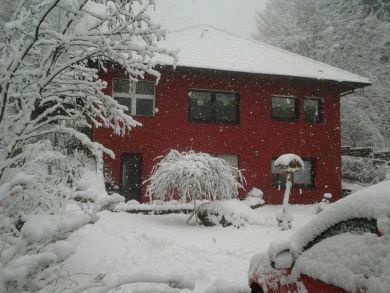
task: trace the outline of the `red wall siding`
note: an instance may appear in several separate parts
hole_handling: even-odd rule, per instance
[[[143,153],[143,178],[146,179],[155,163],[154,158],[166,154],[170,149],[202,151],[212,154],[239,154],[239,168],[244,170],[247,192],[254,186],[264,191],[265,199],[271,203],[282,203],[283,191],[272,189],[271,182],[271,159],[285,153],[295,153],[304,158],[315,159],[316,169],[316,188],[303,190],[301,195],[299,189],[293,189],[291,199],[291,203],[310,203],[320,201],[325,192],[333,193],[333,199],[337,199],[340,193],[341,184],[340,104],[338,91],[328,83],[301,79],[266,76],[179,68],[175,71],[163,70],[161,80],[156,89],[156,105],[159,110],[155,117],[134,117],[144,125],[132,130],[129,134],[123,137],[114,136],[109,129],[96,129],[94,138],[113,150],[117,156],[115,160],[107,159],[106,162],[110,165],[115,179],[120,184],[120,159],[122,153]],[[236,125],[227,125],[190,122],[188,118],[188,90],[192,89],[205,89],[240,92],[240,123]],[[292,122],[272,121],[271,116],[271,95],[293,95],[299,97],[300,121]],[[319,123],[308,123],[303,121],[303,100],[305,96],[321,97],[323,99],[324,121]],[[111,79],[121,77],[120,72],[110,72],[100,74],[108,83],[106,93],[110,94],[112,90]],[[245,195],[244,190],[241,195]]]

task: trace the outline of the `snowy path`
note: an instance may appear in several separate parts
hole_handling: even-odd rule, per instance
[[[72,274],[76,274],[80,279],[87,274],[95,275],[110,273],[114,274],[133,273],[181,276],[194,282],[196,286],[194,292],[205,292],[208,288],[210,292],[220,292],[209,288],[213,285],[221,289],[223,284],[230,288],[236,287],[241,288],[247,288],[247,273],[250,259],[255,254],[265,250],[272,241],[278,238],[285,237],[312,217],[313,206],[292,206],[292,212],[294,219],[294,230],[283,232],[276,228],[275,213],[281,206],[267,206],[256,210],[264,219],[264,226],[247,226],[239,229],[231,227],[206,227],[198,225],[188,225],[184,223],[188,215],[171,215],[151,216],[104,212],[100,214],[101,219],[95,225],[89,225],[74,233],[69,239],[76,245],[76,253],[66,261],[64,268]],[[145,285],[130,285],[114,292],[148,292],[152,289],[145,289]]]

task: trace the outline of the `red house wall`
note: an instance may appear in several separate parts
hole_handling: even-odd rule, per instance
[[[334,201],[339,197],[341,188],[340,104],[338,88],[326,82],[295,78],[179,68],[174,71],[167,69],[162,70],[161,80],[156,88],[156,106],[159,110],[154,117],[134,117],[144,125],[134,129],[123,137],[114,136],[109,129],[97,129],[93,138],[113,150],[117,156],[114,160],[107,158],[106,163],[110,166],[115,181],[120,184],[121,157],[123,153],[143,153],[143,166],[142,170],[143,180],[148,178],[156,157],[167,153],[170,149],[191,150],[213,154],[237,154],[239,158],[239,168],[244,170],[246,181],[246,191],[241,191],[241,197],[254,186],[263,190],[267,202],[274,204],[282,202],[283,190],[273,189],[271,179],[271,160],[285,153],[296,153],[304,159],[315,159],[315,188],[301,190],[294,188],[290,198],[290,203],[311,203],[320,201],[325,192],[332,193]],[[240,115],[239,124],[215,124],[189,121],[188,116],[189,101],[188,94],[189,89],[204,89],[239,92]],[[299,101],[299,119],[295,122],[273,121],[271,117],[271,99],[272,95],[290,95],[297,96]],[[319,123],[303,122],[303,96],[321,97],[323,102],[323,121]],[[101,72],[101,77],[108,82],[106,93],[112,93],[112,78],[125,78],[120,71]],[[147,187],[143,185],[143,194]],[[149,200],[143,196],[142,201]]]

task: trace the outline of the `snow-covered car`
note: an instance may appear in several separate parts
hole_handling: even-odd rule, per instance
[[[295,233],[288,240],[275,242],[271,244],[267,252],[256,255],[251,260],[249,272],[249,285],[253,293],[267,292],[272,293],[303,292],[314,293],[365,292],[386,293],[390,292],[390,179],[381,183],[366,188],[336,202],[328,207]]]

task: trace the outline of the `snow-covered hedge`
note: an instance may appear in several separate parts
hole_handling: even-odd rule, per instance
[[[150,177],[146,182],[148,182],[146,194],[152,199],[171,200],[177,197],[185,202],[197,199],[205,199],[210,200],[238,198],[238,189],[243,187],[242,183],[244,179],[240,171],[221,158],[213,157],[205,153],[196,153],[192,151],[180,153],[178,150],[172,150],[156,164],[152,170]]]
[[[250,224],[256,225],[257,224],[263,224],[262,219],[257,215],[255,211],[250,208],[247,204],[242,201],[235,199],[229,200],[218,200],[206,203],[201,204],[198,209],[197,214],[203,225],[208,226],[213,226],[220,225],[224,227],[229,226],[239,227]]]
[[[358,181],[364,183],[377,183],[383,181],[386,177],[387,174],[390,174],[390,166],[384,165],[386,164],[378,165],[374,164],[374,161],[370,158],[364,158],[348,156],[342,156],[342,177],[347,180],[354,181]]]
[[[157,200],[150,203],[144,203],[142,204],[135,200],[120,203],[115,206],[114,211],[119,212],[137,213],[158,215],[162,214],[179,213],[189,213],[193,212],[194,208],[193,204],[189,202],[190,203],[180,203],[178,200],[164,201]],[[200,201],[200,203],[209,202],[205,200],[204,201]]]

